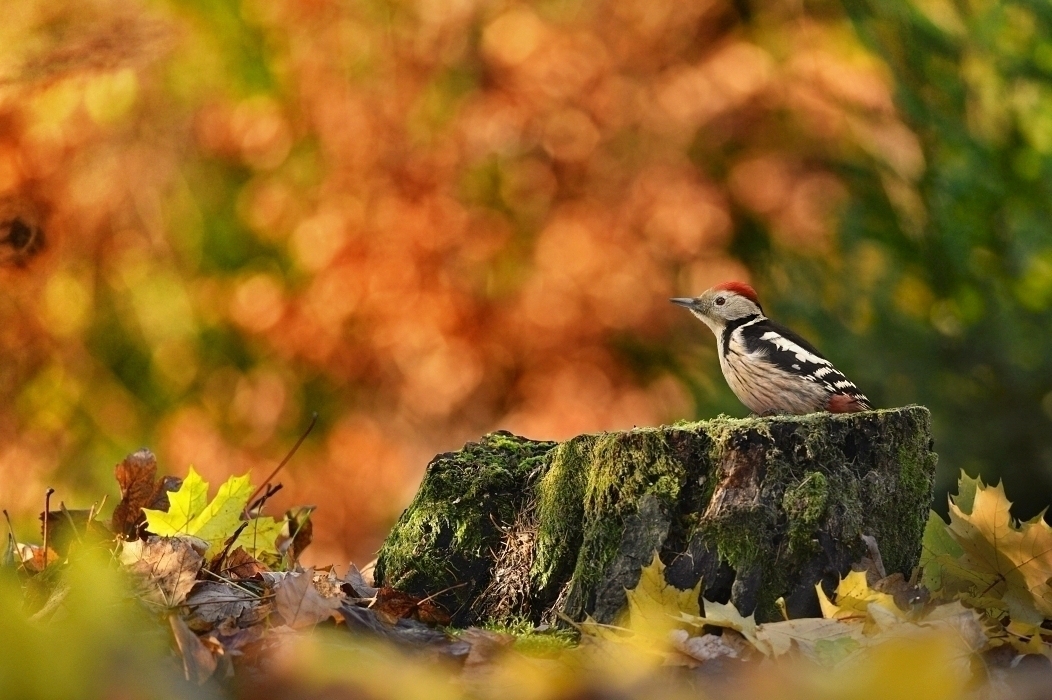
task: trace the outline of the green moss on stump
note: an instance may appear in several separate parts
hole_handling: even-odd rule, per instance
[[[495,432],[476,443],[468,443],[461,451],[437,455],[430,463],[417,494],[409,508],[399,518],[380,551],[374,575],[377,580],[405,591],[425,596],[445,590],[439,598],[448,610],[463,614],[488,583],[495,550],[502,544],[502,526],[513,522],[530,497],[530,485],[542,471],[545,457],[556,443],[532,441],[503,432]]]
[[[732,601],[745,612],[755,611],[759,620],[778,618],[775,600],[783,596],[792,616],[818,613],[814,584],[822,580],[829,588],[864,552],[862,533],[876,537],[887,569],[908,574],[915,564],[931,495],[936,457],[932,451],[928,410],[917,406],[847,415],[818,415],[716,420],[577,437],[564,443],[535,442],[498,432],[458,452],[438,456],[429,466],[417,497],[399,520],[380,553],[376,572],[379,580],[420,596],[444,592],[438,597],[462,624],[510,614],[508,605],[494,606],[494,594],[506,579],[530,591],[510,612],[536,621],[556,619],[558,612],[580,620],[586,613],[603,622],[614,617],[654,551],[661,552],[669,582],[686,589],[703,580],[707,599]],[[517,552],[497,562],[497,552]]]

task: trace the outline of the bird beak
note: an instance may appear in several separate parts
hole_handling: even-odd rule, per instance
[[[690,309],[695,309],[697,304],[698,300],[691,298],[671,298],[669,301],[674,304]]]

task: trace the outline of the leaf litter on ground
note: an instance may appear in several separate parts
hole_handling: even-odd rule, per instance
[[[388,586],[377,586],[353,564],[342,579],[331,569],[302,569],[296,558],[309,543],[311,508],[295,509],[280,520],[245,511],[253,491],[247,477],[231,477],[209,501],[207,484],[192,468],[185,480],[157,476],[156,460],[145,449],[130,456],[116,468],[122,496],[107,529],[93,509],[68,521],[70,529],[61,551],[50,550],[45,569],[41,546],[10,542],[11,565],[38,590],[31,607],[40,621],[53,619],[67,604],[69,587],[52,582],[78,549],[100,545],[87,532],[112,531],[119,561],[133,583],[136,599],[166,622],[185,677],[194,684],[258,673],[270,657],[293,640],[309,639],[311,629],[345,630],[351,640],[376,640],[409,655],[411,665],[440,658],[463,670],[465,680],[477,690],[510,674],[542,672],[557,678],[603,678],[602,683],[638,683],[668,667],[683,667],[710,679],[750,678],[748,670],[765,663],[788,669],[801,662],[834,674],[863,674],[906,649],[917,649],[911,660],[934,654],[949,679],[974,678],[977,659],[991,685],[1017,665],[1034,666],[1028,659],[1049,659],[1048,598],[1048,527],[1038,518],[1020,524],[1011,519],[1003,491],[963,475],[949,525],[933,515],[925,530],[922,564],[911,581],[896,573],[885,576],[876,541],[866,543],[870,553],[830,591],[815,586],[823,617],[759,623],[729,602],[704,600],[702,585],[683,591],[667,583],[659,554],[640,573],[638,584],[627,591],[625,608],[612,625],[588,620],[576,626],[580,643],[550,645],[541,657],[521,654],[521,639],[545,637],[547,626],[520,628],[516,633],[475,627],[464,631],[448,630],[449,615],[429,597],[419,598]]]

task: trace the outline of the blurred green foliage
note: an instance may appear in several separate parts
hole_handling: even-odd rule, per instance
[[[894,80],[896,101],[905,122],[920,140],[925,167],[910,181],[869,158],[842,162],[839,169],[850,191],[840,230],[843,259],[835,272],[818,283],[796,274],[793,288],[781,287],[780,306],[814,323],[828,352],[850,359],[850,371],[880,405],[918,402],[931,407],[941,465],[936,508],[946,509],[945,495],[958,468],[1002,478],[1027,517],[1052,502],[1052,61],[1052,6],[1042,2],[846,1],[845,6],[863,42],[885,60]],[[815,314],[815,308],[834,308],[836,316]]]
[[[195,687],[183,682],[181,663],[171,652],[168,630],[136,601],[123,573],[111,564],[109,551],[82,549],[68,562],[48,568],[48,573],[21,582],[12,563],[0,567],[0,636],[4,641],[4,650],[0,657],[0,691],[5,697],[32,700],[85,700],[108,698],[175,699],[217,697],[212,690]]]

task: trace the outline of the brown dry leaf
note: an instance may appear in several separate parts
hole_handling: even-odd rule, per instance
[[[464,664],[468,667],[476,667],[490,664],[502,653],[513,645],[515,641],[515,636],[508,634],[500,633],[476,627],[465,629],[459,636],[458,639],[467,643],[471,646]]]
[[[204,684],[212,675],[218,665],[215,657],[196,635],[178,615],[172,614],[169,619],[175,640],[183,659],[184,673],[187,680],[200,684]]]
[[[123,535],[125,539],[134,539],[139,537],[145,518],[142,509],[168,510],[168,492],[179,489],[182,480],[175,477],[165,476],[159,484],[156,479],[157,465],[155,456],[150,450],[142,449],[127,457],[115,467],[115,475],[121,490],[121,500],[115,508],[111,521],[111,528],[114,533]]]
[[[125,542],[121,551],[121,562],[140,578],[146,590],[141,595],[143,599],[168,607],[178,606],[184,601],[196,582],[196,578],[203,565],[203,556],[190,537],[163,538],[152,536],[146,541],[136,540]]]
[[[324,597],[315,587],[313,581],[313,569],[297,573],[289,573],[280,580],[275,588],[275,609],[281,616],[287,625],[292,628],[300,628],[315,625],[333,616],[342,604],[342,597]]]
[[[239,546],[230,553],[222,563],[222,567],[217,573],[221,576],[236,580],[252,578],[258,574],[269,570],[266,566],[250,555],[244,548]]]
[[[379,589],[373,586],[365,577],[355,564],[351,563],[348,571],[344,578],[345,583],[351,590],[352,596],[362,599],[374,598],[377,594]]]
[[[61,560],[58,554],[50,547],[47,548],[46,557],[44,548],[38,545],[15,543],[14,547],[18,557],[22,565],[28,573],[34,574],[42,572],[45,567],[45,563],[49,566]]]
[[[155,480],[157,468],[156,459],[152,452],[146,449],[141,449],[127,457],[115,467],[115,476],[121,490],[121,499],[114,511],[111,521],[111,526],[115,533],[122,534],[129,539],[135,537],[139,526],[143,519],[142,508],[149,505],[153,497],[156,486]]]
[[[415,619],[428,624],[445,625],[450,624],[450,616],[443,608],[432,600],[426,598],[421,599],[388,586],[384,586],[377,591],[374,602],[370,607],[378,612],[382,616],[393,620],[401,618]]]
[[[167,511],[170,506],[169,493],[176,492],[182,487],[183,478],[168,475],[163,477],[158,484],[148,508],[150,509]]]
[[[271,605],[251,590],[240,585],[214,581],[198,582],[186,600],[186,606],[189,610],[186,621],[188,626],[195,631],[202,632],[211,631],[221,626],[244,628],[261,623],[271,611]]]
[[[85,509],[69,510],[62,503],[60,509],[51,511],[46,515],[47,525],[47,537],[49,546],[63,556],[67,554],[71,545],[75,542],[89,541],[94,542],[99,542],[111,539],[112,535],[103,525],[94,519],[97,512],[93,509]],[[40,517],[42,522],[41,533],[43,538],[45,514],[41,512]]]

